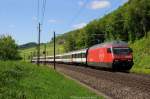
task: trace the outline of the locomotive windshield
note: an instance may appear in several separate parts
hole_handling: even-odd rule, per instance
[[[113,48],[113,53],[116,54],[128,54],[132,52],[133,51],[129,48]]]

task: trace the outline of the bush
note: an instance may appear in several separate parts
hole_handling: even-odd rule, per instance
[[[14,60],[21,59],[21,57],[19,55],[18,48],[17,43],[16,45],[14,38],[13,40],[11,36],[7,36],[3,35],[1,36],[0,37],[0,60]]]

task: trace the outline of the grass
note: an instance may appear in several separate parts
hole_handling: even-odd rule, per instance
[[[130,45],[133,50],[134,61],[134,65],[132,69],[131,68],[131,72],[139,73],[150,74],[150,34],[146,39],[145,37],[139,40],[137,40],[132,44],[130,44]]]
[[[103,98],[99,96],[96,96],[96,94],[90,91],[84,87],[78,84],[71,80],[66,78],[62,75],[58,73],[52,69],[49,68],[44,66],[37,67],[36,65],[28,63],[22,62],[17,62],[5,61],[7,62],[0,61],[0,99],[74,99],[74,97],[94,97],[94,99],[99,99]]]
[[[30,55],[31,57],[31,52],[36,54],[37,49],[35,48],[37,47],[31,47],[33,48],[23,49],[24,50],[19,50],[22,57],[24,57],[25,54],[25,60],[29,60]],[[46,48],[47,55],[53,55],[53,51],[54,53],[53,49],[54,51],[53,44],[54,43],[47,43],[46,46],[47,50]],[[65,52],[64,51],[64,49],[63,45],[57,44],[56,45],[56,54],[61,53]],[[43,56],[42,52],[43,52],[45,48],[44,49],[44,45],[41,45],[40,49],[41,47],[41,51],[39,52],[41,52],[41,56]]]

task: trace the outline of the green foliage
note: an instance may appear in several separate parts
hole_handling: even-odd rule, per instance
[[[133,72],[148,73],[150,73],[150,32],[148,32],[149,34],[146,39],[146,37],[145,37],[139,40],[136,40],[135,43],[131,44],[130,45],[133,50],[134,61],[134,65],[132,69]]]
[[[66,52],[74,50],[82,49],[83,48],[87,48],[98,43],[101,43],[105,41],[118,40],[122,40],[130,42],[134,42],[136,40],[140,39],[145,36],[146,38],[147,36],[148,31],[150,31],[150,0],[130,0],[122,6],[120,7],[116,10],[106,15],[102,18],[93,20],[88,24],[84,28],[72,31],[69,32],[56,37],[56,41],[57,45],[63,45],[63,53],[64,51]],[[59,42],[64,42],[60,44],[59,43]],[[51,42],[52,44],[53,40],[53,38]]]
[[[76,47],[75,43],[75,40],[72,34],[68,35],[65,41],[64,47],[65,45],[65,50],[66,52],[75,50],[75,45]],[[75,38],[76,38],[76,37],[75,36]]]
[[[75,49],[79,49],[92,46],[92,45],[106,41],[111,40],[115,40],[117,39],[126,41],[130,41],[134,42],[137,39],[139,39],[145,36],[147,36],[147,32],[150,31],[150,1],[148,0],[129,0],[129,2],[128,2],[121,7],[100,19],[97,19],[93,21],[88,24],[84,28],[77,30],[72,31],[61,36],[69,37],[66,40],[67,44],[63,47],[68,48],[66,51],[70,51],[74,49],[72,46],[72,43],[75,43]],[[70,36],[70,40],[68,40],[69,38]],[[69,35],[72,34],[72,36]]]
[[[18,51],[18,48],[16,42],[15,44],[15,40],[13,40],[11,36],[6,36],[2,35],[1,37],[0,35],[0,60],[15,60],[20,58]]]
[[[6,62],[0,61],[0,99],[71,99],[71,96],[82,97],[82,96],[85,97],[92,96],[97,98],[95,99],[102,99],[102,97],[97,96],[92,92],[81,86],[73,81],[66,78],[62,75],[58,73],[52,69],[49,68],[44,66],[37,67],[36,65],[28,63],[20,62],[16,61],[18,62],[4,61]]]

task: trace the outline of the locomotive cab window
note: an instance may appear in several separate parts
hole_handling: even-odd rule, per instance
[[[125,54],[126,55],[132,52],[130,48],[113,48],[113,53],[116,54]]]

